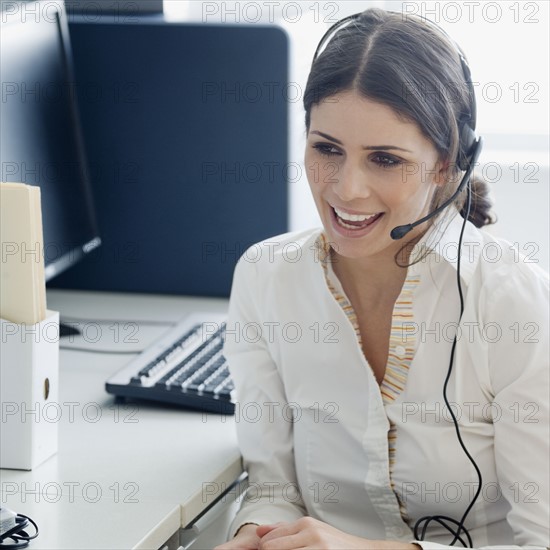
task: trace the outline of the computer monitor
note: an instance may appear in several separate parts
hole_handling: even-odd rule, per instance
[[[0,161],[2,181],[19,182],[39,186],[41,190],[45,269],[46,281],[50,280],[76,263],[101,244],[94,211],[89,180],[90,174],[85,152],[79,117],[67,21],[62,1],[48,1],[5,4],[1,15],[0,56],[2,99],[0,103]]]
[[[94,176],[93,188],[103,245],[74,267],[51,282],[50,286],[67,289],[225,297],[229,296],[235,263],[250,245],[288,231],[288,191],[291,183],[297,184],[303,169],[289,160],[289,105],[300,100],[300,86],[289,81],[289,43],[287,33],[276,25],[184,23],[167,22],[147,15],[128,22],[105,16],[97,20],[73,17],[69,23],[84,135]],[[258,254],[269,254],[268,248],[260,247]]]

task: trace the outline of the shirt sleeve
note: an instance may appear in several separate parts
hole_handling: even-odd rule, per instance
[[[548,314],[548,280],[544,274],[522,268],[495,288],[487,289],[490,299],[485,311],[480,315],[481,326],[492,327],[491,339],[487,344],[489,375],[493,391],[494,453],[499,486],[510,507],[506,518],[514,533],[512,544],[497,546],[480,546],[479,550],[529,549],[546,550],[550,544],[549,526],[550,520],[549,477],[550,435],[549,402],[550,392],[548,335],[549,331]],[[430,542],[412,541],[426,550],[457,548]]]
[[[549,406],[550,388],[549,373],[550,352],[548,346],[548,281],[542,276],[528,276],[526,270],[522,270],[517,278],[510,278],[499,288],[494,290],[489,322],[500,322],[502,334],[500,341],[490,344],[489,367],[491,382],[495,393],[494,402],[500,415],[494,422],[495,434],[495,458],[498,478],[502,492],[511,507],[507,519],[514,532],[516,545],[539,545],[545,547],[549,545],[550,497],[549,463],[550,449],[549,441],[550,433]]]
[[[235,269],[228,313],[224,351],[236,389],[236,422],[238,442],[243,458],[243,466],[248,473],[249,485],[237,514],[230,528],[230,537],[234,536],[239,527],[246,523],[260,524],[295,521],[307,513],[297,485],[293,451],[292,422],[280,413],[286,403],[284,387],[276,365],[268,349],[266,335],[262,331],[265,321],[271,321],[261,314],[261,294],[258,287],[257,265],[248,261],[242,256]]]

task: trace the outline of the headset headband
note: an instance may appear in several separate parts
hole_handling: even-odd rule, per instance
[[[469,102],[469,113],[460,115],[458,122],[460,145],[461,152],[459,154],[458,165],[463,170],[467,169],[469,159],[472,155],[477,138],[475,132],[477,116],[477,111],[475,93],[471,77],[471,72],[465,55],[460,47],[450,36],[447,32],[434,22],[426,18],[416,15],[417,19],[431,26],[445,36],[454,47],[460,61],[465,81],[468,88]],[[333,24],[325,33],[321,39],[317,47],[313,58],[312,65],[320,54],[322,49],[326,46],[338,31],[358,20],[363,12],[358,13],[347,16]],[[398,15],[403,15],[396,12],[385,10],[386,12]]]

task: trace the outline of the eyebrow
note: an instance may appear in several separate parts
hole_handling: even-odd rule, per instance
[[[363,149],[368,150],[398,150],[407,152],[412,153],[412,151],[402,148],[396,146],[388,145],[378,145],[376,146],[364,146]],[[316,134],[336,143],[343,145],[342,141],[329,135],[319,131],[313,131],[309,132],[312,134]]]

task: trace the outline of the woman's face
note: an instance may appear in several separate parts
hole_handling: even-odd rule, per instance
[[[444,175],[435,147],[421,132],[416,124],[401,120],[393,110],[385,105],[362,97],[354,92],[345,92],[333,96],[312,107],[305,156],[305,163],[309,184],[328,238],[337,253],[347,258],[364,258],[396,253],[407,241],[425,231],[425,226],[416,227],[404,240],[394,241],[389,235],[394,227],[414,222],[428,212],[430,202],[437,185],[444,183]]]

